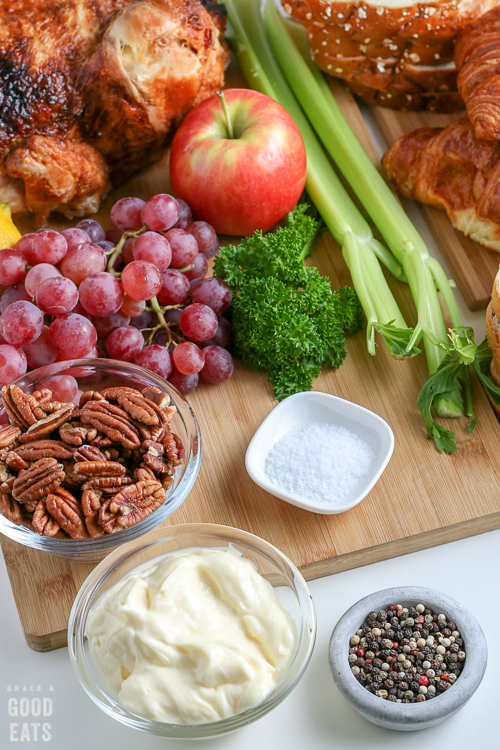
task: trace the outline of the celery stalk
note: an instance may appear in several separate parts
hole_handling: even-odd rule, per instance
[[[281,18],[273,2],[268,0],[264,12],[264,22],[270,44],[283,73],[322,142],[362,203],[402,268],[407,279],[417,308],[418,322],[408,346],[414,346],[423,338],[430,373],[435,373],[445,356],[444,347],[448,344],[447,329],[437,291],[435,279],[441,289],[443,297],[458,325],[462,325],[456,304],[444,274],[439,274],[424,242],[388,186],[371,161],[355,136],[344,117],[324,77],[311,58],[304,29],[298,24],[288,22]],[[458,416],[462,414],[460,393],[454,392],[440,397],[433,405],[441,416]]]
[[[375,354],[375,331],[379,330],[394,357],[415,356],[420,350],[415,346],[407,347],[413,331],[407,326],[380,267],[379,260],[397,277],[404,281],[404,272],[398,260],[374,239],[371,229],[348,194],[330,163],[316,135],[275,59],[267,38],[258,0],[228,0],[225,4],[234,36],[234,47],[244,74],[252,87],[274,98],[288,110],[301,132],[307,150],[307,174],[306,189],[335,239],[341,247],[345,260],[353,275],[357,277],[356,289],[367,318],[367,346],[370,354]]]

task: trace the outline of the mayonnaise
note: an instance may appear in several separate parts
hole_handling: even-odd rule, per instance
[[[295,645],[295,628],[290,616],[280,604],[271,586],[255,569],[252,563],[233,550],[203,549],[195,548],[165,555],[155,562],[135,569],[111,589],[89,614],[86,630],[92,658],[106,680],[118,694],[117,700],[126,709],[141,716],[168,723],[193,724],[212,722],[232,716],[262,702],[273,689],[291,661]]]

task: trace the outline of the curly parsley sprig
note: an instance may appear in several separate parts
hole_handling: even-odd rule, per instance
[[[226,281],[234,295],[230,311],[233,328],[235,354],[251,369],[267,370],[274,389],[274,395],[279,400],[297,392],[311,389],[313,379],[319,375],[322,366],[326,365],[337,368],[346,358],[345,333],[357,333],[363,323],[363,313],[356,292],[348,286],[332,292],[329,280],[315,269],[304,266],[304,261],[318,228],[318,221],[308,213],[308,204],[300,204],[288,217],[284,226],[275,233],[256,232],[253,236],[243,239],[238,246],[230,245],[222,248],[214,263],[214,275]]]

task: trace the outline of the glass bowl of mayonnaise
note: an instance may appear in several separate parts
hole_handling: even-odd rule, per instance
[[[189,739],[207,738],[227,733],[253,722],[274,708],[294,689],[304,672],[312,654],[316,632],[315,610],[308,587],[299,570],[282,552],[264,540],[240,529],[210,524],[185,524],[156,530],[113,551],[91,573],[81,587],[73,606],[68,627],[68,645],[71,663],[85,692],[104,712],[126,725],[158,736]]]

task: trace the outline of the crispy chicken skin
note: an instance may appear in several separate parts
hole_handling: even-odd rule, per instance
[[[95,212],[105,189],[160,158],[180,121],[194,105],[223,87],[226,52],[219,38],[224,26],[224,14],[211,3],[189,0],[0,0],[0,161],[0,201],[8,195],[14,213],[29,209],[43,222],[55,208],[71,216]]]

